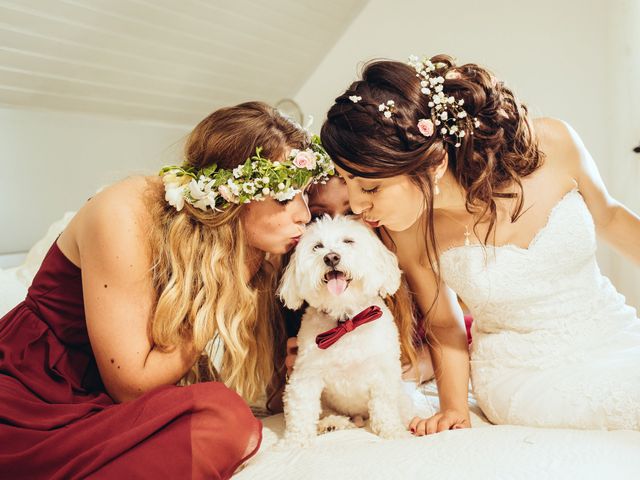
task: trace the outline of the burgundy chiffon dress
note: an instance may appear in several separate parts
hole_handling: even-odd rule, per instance
[[[28,291],[26,299],[0,320],[0,479],[150,478],[154,479],[229,478],[240,464],[256,452],[260,444],[262,427],[241,397],[220,383],[210,382],[184,387],[166,386],[155,389],[132,401],[116,404],[105,391],[90,344],[86,327],[80,269],[64,256],[54,242]]]

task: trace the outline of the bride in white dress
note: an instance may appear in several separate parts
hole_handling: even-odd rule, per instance
[[[427,318],[442,411],[428,419],[414,419],[410,427],[417,435],[470,426],[466,394],[469,377],[469,364],[457,293],[474,316],[470,369],[473,390],[481,409],[493,423],[549,427],[623,429],[640,430],[640,319],[600,271],[596,261],[596,233],[635,263],[640,265],[640,218],[609,196],[594,162],[576,133],[564,121],[531,118],[511,90],[486,70],[476,64],[456,65],[450,57],[442,55],[428,59],[413,59],[407,64],[385,61],[368,63],[361,77],[337,98],[322,128],[322,141],[347,185],[352,210],[370,223],[396,252],[421,311]]]

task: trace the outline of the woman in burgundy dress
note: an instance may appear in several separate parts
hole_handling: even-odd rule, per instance
[[[260,447],[261,425],[245,403],[261,395],[274,372],[274,359],[283,348],[282,335],[272,308],[272,270],[266,254],[282,254],[294,246],[310,216],[301,192],[309,182],[325,179],[333,167],[316,140],[265,104],[252,102],[216,111],[201,122],[186,140],[185,165],[163,169],[161,177],[128,178],[106,189],[87,202],[50,249],[24,300],[0,321],[0,478],[226,478]],[[175,385],[190,372],[197,372],[200,354],[214,336],[225,346],[217,382],[204,382],[182,387]]]

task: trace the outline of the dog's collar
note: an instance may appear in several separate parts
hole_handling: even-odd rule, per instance
[[[336,320],[336,321],[338,325],[342,324],[347,321],[349,317],[347,313],[342,313]],[[322,309],[321,312],[322,313],[330,317],[334,317],[332,316],[328,309]]]
[[[360,326],[375,320],[382,316],[382,309],[378,306],[374,305],[369,307],[368,307],[353,317],[346,320],[341,323],[339,322],[338,326],[325,332],[319,334],[316,338],[316,343],[320,349],[325,349],[329,347],[339,340],[342,336]]]
[[[327,309],[320,309],[319,311],[323,314],[328,316],[334,318],[338,325],[344,324],[345,322],[349,320],[349,316],[346,312],[342,313],[339,317],[335,318],[335,316],[331,314],[329,310]],[[379,297],[384,303],[384,299],[382,296],[378,295],[378,299]],[[372,307],[367,307],[370,308]]]

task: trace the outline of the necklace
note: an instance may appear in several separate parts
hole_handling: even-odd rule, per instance
[[[459,225],[464,227],[465,231],[464,232],[464,244],[465,246],[469,246],[471,244],[470,239],[471,233],[469,230],[468,223],[463,223],[457,220],[449,214],[443,210],[439,213],[445,214],[444,215]]]

